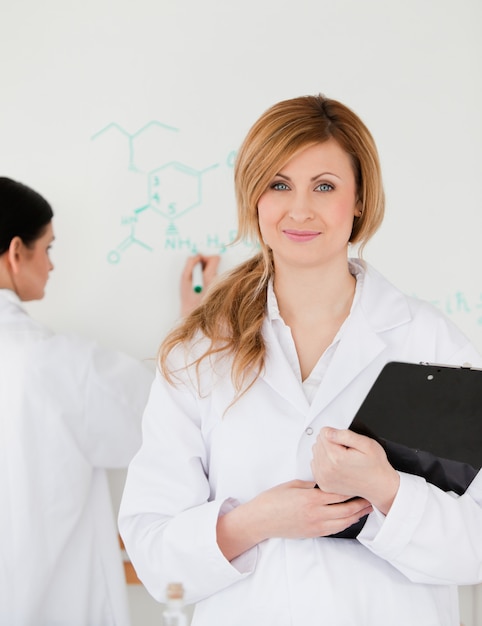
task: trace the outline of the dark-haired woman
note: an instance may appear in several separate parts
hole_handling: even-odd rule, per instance
[[[54,238],[52,223],[53,212],[48,202],[31,188],[8,178],[0,178],[0,593],[0,624],[7,626],[127,626],[129,619],[122,565],[105,469],[125,467],[140,444],[140,419],[152,380],[152,372],[133,358],[121,353],[105,350],[95,343],[78,337],[55,334],[32,319],[23,308],[23,302],[42,298],[52,264],[48,253]]]

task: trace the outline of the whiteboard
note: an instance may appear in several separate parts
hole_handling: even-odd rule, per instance
[[[54,206],[56,240],[52,256],[55,264],[44,301],[28,305],[32,314],[55,330],[77,332],[145,360],[155,356],[160,341],[179,315],[178,282],[184,260],[193,249],[222,255],[221,269],[228,269],[251,253],[247,246],[229,247],[237,226],[232,182],[233,158],[249,127],[265,109],[281,99],[322,92],[351,106],[369,126],[379,147],[387,195],[387,213],[383,226],[367,248],[364,257],[405,292],[429,300],[450,316],[482,351],[482,282],[479,276],[480,259],[482,155],[482,3],[478,0],[403,0],[300,0],[290,3],[270,0],[59,0],[2,0],[0,11],[0,174],[20,180],[41,192]],[[159,624],[159,608],[139,589],[129,590],[134,623]],[[464,624],[475,623],[472,595],[462,603]],[[120,499],[123,475],[112,481],[114,502]]]
[[[281,99],[320,92],[349,104],[365,121],[379,146],[387,195],[387,214],[383,226],[367,248],[364,257],[405,292],[429,300],[451,317],[482,350],[482,282],[479,277],[480,258],[482,155],[482,40],[480,36],[482,5],[479,0],[408,0],[404,2],[299,0],[287,6],[270,0],[245,0],[241,3],[188,0],[84,0],[80,2],[17,0],[2,3],[0,26],[1,107],[0,112],[0,172],[36,188],[52,203],[55,213],[54,269],[43,301],[28,305],[33,315],[58,331],[75,331],[143,359],[155,357],[159,343],[179,315],[178,281],[185,258],[194,251],[222,254],[221,270],[228,269],[253,252],[247,245],[229,246],[237,231],[233,186],[233,160],[249,127],[265,109]]]

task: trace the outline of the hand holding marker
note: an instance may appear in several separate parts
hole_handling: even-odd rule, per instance
[[[183,316],[188,314],[195,308],[200,305],[206,291],[212,281],[216,276],[220,259],[220,255],[212,255],[206,256],[199,254],[194,255],[187,258],[181,277],[181,313]]]
[[[194,265],[192,272],[192,285],[194,293],[201,293],[203,289],[203,266],[201,261],[200,261]]]

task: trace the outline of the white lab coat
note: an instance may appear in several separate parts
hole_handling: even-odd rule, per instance
[[[390,360],[482,365],[481,357],[458,330],[437,309],[402,294],[374,270],[355,260],[351,265],[363,280],[361,291],[341,335],[341,339],[311,405],[279,345],[270,322],[266,319],[263,332],[267,347],[266,371],[248,392],[223,415],[234,396],[228,363],[202,367],[200,394],[197,389],[195,371],[183,375],[183,385],[170,387],[159,374],[153,385],[143,421],[143,444],[130,465],[118,521],[126,546],[138,574],[152,595],[161,601],[168,581],[183,581],[188,602],[197,602],[192,625],[269,626],[455,626],[459,624],[456,584],[472,584],[482,580],[482,482],[479,474],[462,498],[441,491],[418,477],[402,474],[399,492],[387,517],[374,510],[358,539],[321,538],[293,540],[276,538],[267,540],[228,563],[215,543],[217,516],[276,484],[295,479],[313,480],[310,463],[315,436],[323,425],[346,428],[383,365]],[[172,358],[174,367],[183,365],[185,354],[178,348]]]
[[[94,343],[71,336],[53,334],[28,316],[15,293],[0,289],[0,532],[0,626],[126,626],[129,622],[125,581],[105,468],[125,468],[140,444],[140,421],[153,377],[149,369],[131,357],[102,349]]]

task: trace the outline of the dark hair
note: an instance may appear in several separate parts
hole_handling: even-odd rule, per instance
[[[7,251],[13,238],[17,236],[21,238],[24,244],[28,246],[41,236],[52,219],[53,211],[49,203],[38,193],[29,187],[21,183],[5,177],[0,177],[0,255]]]

